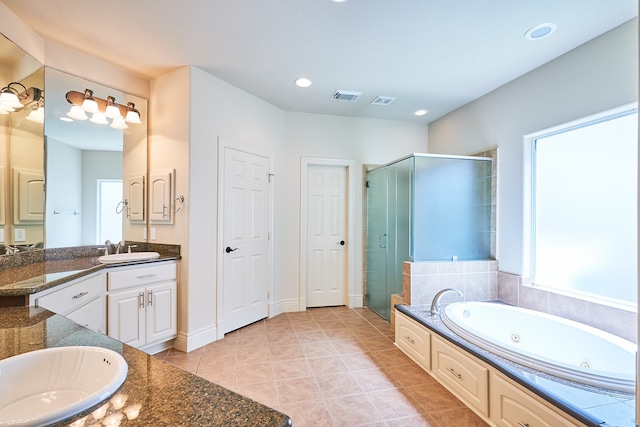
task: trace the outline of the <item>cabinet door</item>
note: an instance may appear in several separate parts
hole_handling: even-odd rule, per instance
[[[174,338],[177,333],[177,286],[176,282],[171,282],[147,287],[146,290],[147,305],[146,312],[146,340],[147,344],[155,342]]]
[[[105,318],[106,320],[105,304],[106,300],[104,296],[100,296],[100,297],[88,303],[67,315],[66,317],[83,326],[101,333],[105,333],[106,329]]]
[[[489,370],[478,363],[461,351],[448,344],[444,340],[434,336],[432,340],[432,371],[437,380],[471,408],[476,410],[484,416],[488,416],[489,396]]]
[[[399,312],[395,310],[395,342],[396,346],[427,371],[431,370],[431,363],[430,334],[425,327],[421,325]]]
[[[146,302],[144,288],[138,288],[136,289],[119,292],[108,295],[107,303],[108,305],[108,335],[113,338],[130,345],[134,347],[138,347],[145,344],[145,308]]]
[[[150,202],[149,213],[151,222],[167,222],[172,223],[173,219],[172,210],[172,180],[173,174],[172,170],[167,172],[156,172],[150,175],[149,187]]]
[[[545,404],[528,393],[513,385],[507,380],[498,375],[493,374],[491,378],[491,417],[498,427],[518,427],[522,426],[539,427],[575,427],[584,425],[569,420]]]

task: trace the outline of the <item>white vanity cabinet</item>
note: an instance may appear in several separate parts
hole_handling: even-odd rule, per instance
[[[177,336],[177,274],[175,262],[146,263],[144,267],[123,267],[107,272],[107,279],[108,335],[131,346],[151,352],[160,351],[166,347],[165,344]]]
[[[83,326],[102,333],[106,333],[106,307],[105,303],[106,285],[104,272],[98,272],[32,295],[30,299],[30,305],[44,308],[68,318]]]

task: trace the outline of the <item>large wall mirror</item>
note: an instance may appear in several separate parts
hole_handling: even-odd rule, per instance
[[[0,33],[0,91],[18,94],[20,105],[10,109],[0,104],[0,255],[18,251],[102,244],[108,239],[114,242],[121,240],[146,241],[147,135],[147,100],[43,65]],[[86,118],[70,112],[72,106],[82,102],[86,89],[90,90],[103,113],[110,100],[123,118],[114,123],[112,116],[103,121],[87,112]],[[135,110],[140,120],[139,124],[123,120],[129,110]]]
[[[45,237],[46,247],[53,248],[103,244],[108,239],[115,243],[121,240],[145,241],[146,219],[145,193],[147,170],[147,103],[145,99],[75,76],[45,66],[45,85],[47,89],[45,104],[45,176],[46,188]],[[84,98],[93,97],[100,107],[97,114],[81,108]],[[128,111],[136,110],[140,119],[139,123],[124,120]],[[107,104],[115,108],[115,119],[108,113],[104,115]]]
[[[44,175],[43,124],[44,74],[42,64],[5,37],[0,34],[0,88],[1,94],[0,107],[0,255],[17,249],[23,251],[42,247],[44,239],[43,181]],[[18,104],[11,105],[11,97],[15,100],[14,95],[18,100]]]

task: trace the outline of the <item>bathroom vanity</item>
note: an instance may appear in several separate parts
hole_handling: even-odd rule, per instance
[[[67,426],[77,421],[82,425],[92,425],[107,419],[119,419],[128,426],[217,426],[221,425],[254,426],[291,426],[291,419],[284,414],[215,384],[105,335],[86,328],[64,317],[42,308],[31,307],[0,307],[0,360],[12,356],[39,349],[78,345],[108,348],[121,354],[128,364],[128,373],[125,382],[113,396],[87,410],[53,425],[57,427]]]
[[[170,347],[177,334],[177,263],[179,255],[166,254],[157,258],[104,264],[99,262],[98,253],[94,248],[92,257],[80,256],[59,259],[59,253],[51,259],[0,270],[0,301],[13,301],[1,305],[27,305],[46,309],[66,317],[85,327],[108,335],[124,343],[151,353],[155,353]]]

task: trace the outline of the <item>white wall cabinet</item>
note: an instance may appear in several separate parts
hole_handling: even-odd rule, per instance
[[[585,426],[548,402],[525,389],[494,368],[462,349],[452,345],[435,333],[430,332],[429,328],[395,310],[395,332],[396,346],[400,349],[450,391],[491,426],[508,427],[585,427]]]
[[[101,272],[77,279],[51,289],[34,294],[30,298],[30,305],[44,308],[67,317],[81,325],[102,333],[106,333],[106,307],[105,303],[106,285],[105,274]]]
[[[160,351],[166,347],[166,343],[177,336],[177,303],[176,262],[167,262],[138,268],[128,267],[107,273],[108,335],[131,346],[151,352]]]
[[[173,223],[173,192],[175,171],[160,171],[151,173],[149,180],[149,218],[152,223]]]

